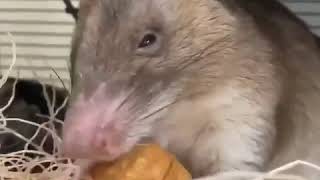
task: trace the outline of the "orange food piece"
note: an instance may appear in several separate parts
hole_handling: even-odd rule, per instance
[[[102,163],[97,165],[92,169],[91,174],[94,180],[191,180],[192,178],[185,168],[179,163],[173,155],[167,152],[157,145],[153,144],[152,145],[138,146],[132,151],[116,161],[112,163]]]

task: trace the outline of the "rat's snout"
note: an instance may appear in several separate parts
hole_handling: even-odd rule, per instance
[[[109,99],[105,93],[105,89],[102,85],[91,97],[85,98],[80,94],[72,103],[66,115],[66,117],[63,132],[63,150],[65,155],[72,158],[103,160],[111,160],[128,151],[132,145],[129,145],[126,138],[127,131],[126,120],[127,114],[122,107],[121,112],[118,108],[121,103],[121,98],[113,97]]]

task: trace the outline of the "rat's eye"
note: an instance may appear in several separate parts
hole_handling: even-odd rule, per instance
[[[138,47],[141,48],[145,48],[154,44],[157,40],[157,36],[155,34],[149,33],[147,34],[143,37],[143,38],[141,42],[140,42]]]
[[[145,33],[141,36],[140,41],[136,50],[136,54],[138,55],[145,56],[155,56],[159,55],[160,52],[162,47],[163,39],[161,34],[153,31],[149,31]]]

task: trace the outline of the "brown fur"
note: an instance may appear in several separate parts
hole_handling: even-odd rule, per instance
[[[144,125],[153,129],[149,135],[169,150],[175,153],[181,161],[192,173],[194,178],[232,170],[266,170],[297,159],[320,161],[317,150],[320,124],[318,107],[320,100],[319,92],[320,80],[319,48],[314,35],[308,29],[305,24],[275,0],[264,1],[256,0],[96,0],[81,0],[79,23],[76,30],[73,46],[72,59],[74,87],[73,101],[77,101],[78,96],[90,97],[98,85],[104,82],[111,86],[109,90],[115,98],[122,92],[133,88],[133,99],[126,102],[137,107],[132,113],[141,115],[154,109],[161,109],[156,98],[163,97],[170,104],[163,113],[151,117]],[[162,47],[155,54],[142,56],[135,53],[136,45],[146,29],[153,29],[162,35]]]

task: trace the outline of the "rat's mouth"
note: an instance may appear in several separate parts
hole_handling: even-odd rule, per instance
[[[93,147],[77,149],[69,148],[64,148],[64,156],[69,158],[76,159],[84,159],[98,161],[112,161],[118,158],[122,155],[128,152],[132,148],[124,148],[120,146],[119,148],[112,152],[110,152],[109,148],[108,150],[93,148]]]
[[[103,129],[99,129],[93,128],[93,131],[89,132],[84,132],[76,131],[72,132],[71,136],[65,136],[63,147],[64,155],[71,158],[82,159],[99,160],[108,161],[113,160],[123,154],[127,152],[131,147],[128,146],[123,139],[120,132],[111,130]]]
[[[113,161],[117,159],[128,152],[130,151],[125,151],[123,152],[119,152],[115,154],[109,154],[105,153],[93,152],[94,154],[88,155],[84,155],[74,156],[77,157],[72,159],[83,159],[95,161],[100,162],[109,162]]]

